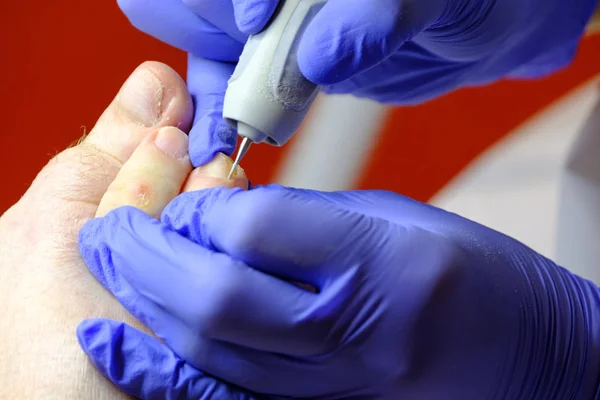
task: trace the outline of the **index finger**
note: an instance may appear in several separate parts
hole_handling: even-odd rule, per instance
[[[211,160],[219,153],[231,155],[235,148],[237,141],[237,132],[223,118],[223,103],[228,80],[233,73],[235,65],[231,63],[220,62],[189,55],[188,62],[188,87],[194,103],[194,120],[192,128],[189,134],[190,141],[189,146],[189,153],[192,164],[196,167],[205,164]]]

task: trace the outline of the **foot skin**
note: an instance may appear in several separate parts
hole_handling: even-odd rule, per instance
[[[132,206],[140,209],[153,217],[158,218],[166,205],[182,191],[188,191],[199,190],[218,186],[239,187],[247,190],[248,182],[244,172],[241,168],[237,169],[234,177],[230,180],[226,179],[233,162],[228,156],[220,153],[209,164],[196,168],[192,173],[192,167],[188,154],[188,137],[183,131],[172,127],[164,127],[149,135],[134,152],[130,159],[125,163],[101,200],[95,216],[100,218],[113,209],[123,206]]]
[[[188,154],[188,139],[185,133],[175,127],[164,127],[149,135],[134,152],[130,159],[125,163],[103,197],[96,212],[96,217],[104,216],[108,211],[126,205],[136,207],[157,218],[166,204],[180,193],[182,185],[192,169]]]
[[[88,317],[104,317],[124,321],[137,327],[142,328],[90,275],[79,255],[77,244],[78,231],[85,221],[123,205],[133,205],[157,217],[166,204],[185,187],[190,191],[213,185],[248,186],[243,173],[234,181],[212,176],[208,166],[198,168],[193,174],[185,148],[192,117],[192,102],[183,81],[173,70],[159,63],[145,63],[134,72],[88,136],[76,146],[61,152],[41,171],[23,198],[0,218],[0,332],[0,378],[0,398],[33,398],[56,399],[74,398],[111,399],[126,397],[120,393],[93,368],[80,349],[74,333],[78,322]],[[231,162],[219,154],[214,162],[208,164]]]

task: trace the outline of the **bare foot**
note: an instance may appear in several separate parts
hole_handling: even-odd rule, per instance
[[[183,81],[173,70],[159,63],[145,63],[136,70],[104,113],[89,136],[78,145],[59,154],[42,170],[22,199],[0,218],[0,357],[0,398],[87,399],[114,399],[123,396],[90,365],[79,347],[74,332],[78,322],[87,317],[104,317],[124,321],[140,328],[139,324],[90,275],[79,255],[77,241],[78,230],[86,220],[121,205],[134,205],[155,216],[181,189],[185,181],[188,187],[203,188],[199,181],[207,182],[207,176],[197,171],[188,179],[191,168],[184,150],[185,132],[191,126],[192,104]],[[244,186],[248,183],[242,178],[232,183],[219,180],[210,183]]]

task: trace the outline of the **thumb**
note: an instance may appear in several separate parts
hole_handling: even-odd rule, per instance
[[[83,321],[77,328],[77,336],[80,346],[97,369],[118,388],[128,394],[141,399],[191,399],[254,400],[252,396],[207,375],[191,366],[181,359],[167,347],[154,338],[135,329],[121,322],[101,319],[89,319]]]
[[[328,85],[335,84],[350,78],[378,64],[394,53],[407,41],[437,20],[444,10],[446,0],[330,0],[315,17],[304,34],[298,49],[298,61],[300,69],[307,78],[318,85]]]

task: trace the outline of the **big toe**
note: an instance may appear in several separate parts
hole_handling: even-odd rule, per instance
[[[193,106],[184,82],[174,70],[164,64],[153,62],[146,62],[136,69],[124,84],[115,98],[99,119],[92,131],[77,145],[64,151],[51,160],[34,182],[29,192],[43,195],[45,202],[69,200],[96,206],[123,165],[144,139],[161,127],[171,126],[188,130],[191,124]]]
[[[192,102],[185,83],[177,73],[166,65],[155,62],[146,62],[137,68],[127,80],[111,103],[101,116],[89,135],[77,144],[54,157],[38,175],[20,203],[26,208],[33,206],[46,216],[39,224],[48,224],[52,230],[60,229],[61,237],[68,238],[77,236],[68,234],[72,231],[77,231],[84,221],[94,217],[101,199],[123,166],[146,137],[155,133],[162,127],[178,127],[185,131],[189,130],[193,114]],[[37,231],[43,232],[41,225]],[[64,107],[68,111],[68,103]]]
[[[161,127],[170,126],[177,127],[187,132],[191,124],[193,112],[192,102],[185,83],[177,73],[169,67],[163,64],[155,62],[146,62],[136,69],[123,86],[114,100],[101,117],[95,127],[82,144],[95,147],[113,157],[121,163],[126,161],[144,138]]]

